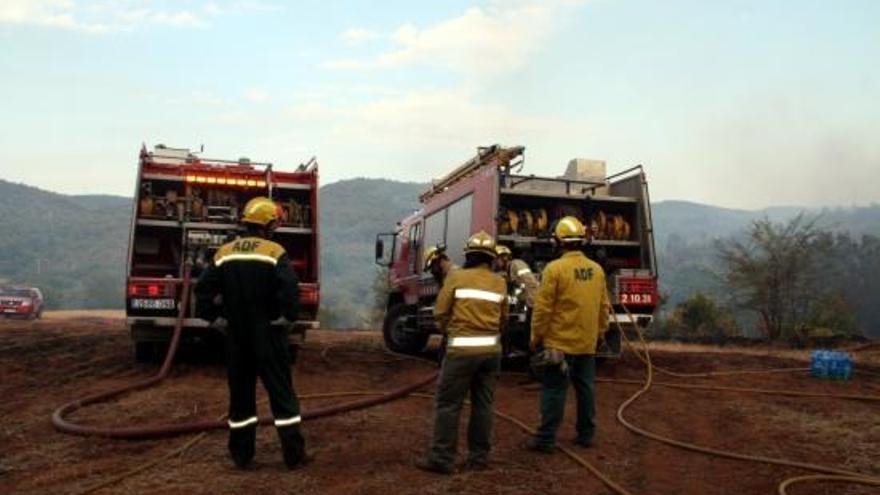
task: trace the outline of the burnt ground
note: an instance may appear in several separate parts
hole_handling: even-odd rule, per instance
[[[259,429],[255,469],[236,471],[226,457],[225,432],[211,432],[184,452],[97,493],[313,493],[345,494],[500,493],[611,493],[607,487],[563,454],[541,455],[521,449],[526,433],[501,419],[496,422],[492,469],[484,472],[463,472],[447,477],[420,472],[411,464],[428,443],[432,408],[430,399],[414,397],[373,408],[309,422],[303,426],[316,462],[294,473],[284,470],[279,446],[272,427]],[[0,321],[0,493],[75,493],[165,455],[193,439],[193,435],[157,440],[131,441],[76,437],[55,432],[48,420],[54,408],[72,399],[151,375],[158,366],[134,363],[123,321],[112,313],[54,315],[39,322]],[[690,442],[735,451],[826,464],[880,476],[880,402],[780,397],[655,387],[629,410],[627,417],[644,428]],[[615,420],[616,407],[637,389],[636,384],[598,383],[597,445],[581,454],[617,482],[636,494],[772,494],[781,480],[806,471],[711,457],[677,449],[630,433]],[[436,370],[431,362],[386,354],[376,332],[312,332],[295,368],[295,383],[300,395],[341,391],[385,391],[423,377]],[[175,365],[170,378],[156,387],[75,412],[73,419],[86,424],[129,425],[219,418],[225,410],[226,392],[223,364],[192,352]],[[697,371],[805,366],[798,356],[700,348],[660,346],[653,354],[656,364],[680,371]],[[821,381],[802,373],[686,379],[657,376],[658,381],[726,385],[823,392],[880,395],[880,374],[863,374],[845,384]],[[496,407],[534,426],[538,419],[538,389],[521,373],[507,371],[499,382]],[[640,379],[644,367],[631,356],[599,369],[600,378]],[[813,484],[793,487],[792,494],[875,493],[876,487]],[[573,409],[569,411],[559,439],[564,443],[573,437]],[[876,347],[859,352],[859,363],[880,361],[880,351]],[[303,399],[305,410],[350,399]],[[260,412],[267,412],[265,393],[260,390]]]

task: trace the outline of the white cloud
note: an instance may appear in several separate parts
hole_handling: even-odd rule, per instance
[[[213,16],[244,13],[249,12],[276,12],[285,9],[281,5],[255,0],[240,0],[242,1],[224,2],[220,3],[216,2],[208,2],[203,5],[202,9],[208,14]]]
[[[81,5],[70,0],[1,0],[0,5],[0,23],[39,26],[65,29],[91,33],[102,33],[131,31],[149,26],[161,26],[177,28],[206,28],[210,26],[212,18],[248,11],[267,11],[277,9],[274,5],[253,1],[227,2],[223,3],[209,2],[194,10],[154,7],[150,0],[135,0],[124,2],[106,0]]]
[[[325,169],[326,176],[331,180],[358,175],[394,177],[403,180],[425,180],[442,175],[453,164],[467,157],[477,146],[499,142],[505,144],[526,144],[538,136],[569,137],[570,123],[555,117],[522,113],[508,105],[483,102],[467,88],[410,91],[379,97],[367,102],[355,103],[323,100],[305,102],[289,107],[274,128],[284,131],[283,136],[293,135],[313,146],[328,162],[352,164],[341,168]],[[300,128],[303,122],[308,122],[308,131]],[[321,130],[313,136],[305,134]],[[284,141],[280,136],[272,142]],[[358,150],[371,150],[367,154]]]
[[[358,45],[379,38],[380,36],[377,32],[361,28],[351,28],[340,34],[340,38],[348,45]]]
[[[218,95],[212,91],[200,90],[194,90],[184,97],[177,97],[168,99],[167,102],[173,105],[191,105],[207,107],[229,107],[233,102],[228,99]]]
[[[411,24],[403,24],[388,36],[397,44],[395,48],[367,59],[338,59],[325,62],[324,67],[331,69],[375,69],[419,64],[442,67],[460,73],[482,76],[493,76],[514,70],[526,63],[532,55],[542,47],[542,42],[551,34],[566,2],[500,2],[484,8],[471,8],[458,16],[421,29]]]
[[[245,99],[251,102],[258,103],[268,100],[269,96],[265,90],[261,88],[250,88],[246,90],[244,95]]]
[[[487,7],[471,8],[453,17],[423,27],[403,22],[395,30],[374,35],[392,43],[392,48],[365,58],[336,59],[325,63],[323,67],[339,70],[370,70],[424,66],[443,69],[461,76],[461,80],[446,87],[428,86],[401,92],[371,94],[364,98],[346,98],[352,91],[336,91],[334,95],[319,94],[289,109],[290,120],[326,130],[323,135],[326,141],[317,144],[327,159],[347,163],[353,160],[333,145],[343,139],[351,149],[371,149],[369,153],[356,159],[360,170],[381,170],[381,175],[407,180],[422,180],[445,173],[450,165],[464,158],[478,146],[495,143],[516,144],[582,139],[589,134],[581,122],[574,122],[548,114],[523,112],[516,105],[491,98],[491,87],[510,77],[547,46],[550,36],[563,25],[568,0],[524,1],[493,2]],[[360,37],[349,30],[341,35],[343,39]]]

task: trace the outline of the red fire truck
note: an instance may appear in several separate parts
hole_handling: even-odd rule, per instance
[[[300,315],[291,332],[292,344],[304,338],[306,328],[317,328],[317,312],[319,303],[318,214],[317,207],[318,171],[315,159],[290,171],[276,170],[270,163],[256,163],[244,158],[234,161],[203,158],[190,150],[157,145],[152,152],[143,147],[140,153],[129,239],[126,300],[127,323],[134,345],[136,360],[152,360],[158,358],[169,341],[181,301],[184,264],[191,261],[193,283],[219,247],[240,233],[239,212],[248,200],[257,196],[269,196],[279,205],[280,219],[272,239],[284,246],[299,280]],[[218,336],[219,332],[202,320],[193,317],[194,304],[191,296],[185,319],[183,338],[189,341],[203,341]]]
[[[577,216],[589,228],[590,238],[584,249],[587,255],[601,264],[607,273],[609,293],[614,310],[611,319],[629,325],[628,309],[637,325],[646,326],[651,322],[657,303],[657,277],[651,214],[646,178],[641,165],[607,177],[603,161],[572,159],[565,175],[557,178],[518,174],[524,164],[524,147],[480,147],[476,156],[432,184],[420,197],[422,209],[400,221],[395,232],[379,234],[376,241],[376,262],[388,269],[389,292],[383,331],[386,347],[398,352],[418,352],[424,348],[431,334],[438,332],[433,317],[433,305],[439,288],[430,274],[422,269],[425,251],[434,245],[445,245],[452,262],[463,264],[463,245],[472,233],[483,230],[511,249],[515,258],[524,259],[538,275],[547,263],[559,255],[551,239],[555,220],[567,215]],[[503,340],[505,355],[528,353],[529,329],[529,311],[516,295],[517,287],[511,287],[510,320]],[[621,347],[617,326],[613,323],[598,351],[599,356],[619,356]]]

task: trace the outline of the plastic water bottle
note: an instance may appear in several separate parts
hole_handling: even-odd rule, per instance
[[[828,368],[827,377],[833,380],[838,380],[841,376],[842,360],[839,352],[833,351],[828,352]]]
[[[811,371],[813,376],[824,379],[829,377],[830,365],[830,351],[819,349],[821,350],[814,351],[811,356]]]
[[[813,350],[811,354],[811,375],[814,377],[820,377],[820,366],[819,357],[821,351],[817,350]]]
[[[841,374],[840,379],[847,382],[850,378],[852,373],[852,356],[848,353],[841,353]]]

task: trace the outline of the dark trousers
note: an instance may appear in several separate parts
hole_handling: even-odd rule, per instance
[[[471,462],[487,462],[491,444],[492,416],[495,386],[500,370],[500,355],[482,356],[447,356],[443,360],[436,392],[433,438],[428,453],[428,461],[443,466],[451,466],[454,462],[457,446],[460,413],[466,396],[470,393],[471,410],[467,433],[469,456]]]
[[[595,394],[595,355],[566,355],[565,359],[568,365],[568,374],[562,373],[559,366],[551,366],[546,369],[542,381],[542,388],[540,409],[541,415],[541,423],[536,435],[538,442],[546,446],[555,445],[556,433],[563,419],[568,386],[570,381],[575,391],[577,408],[577,418],[576,423],[577,441],[588,442],[592,440],[595,430],[594,416],[595,412],[594,398]]]
[[[292,385],[287,337],[285,331],[267,326],[241,329],[230,328],[227,339],[227,376],[230,395],[229,408],[230,432],[228,445],[230,453],[237,464],[247,463],[253,458],[256,430],[256,422],[236,427],[256,417],[256,380],[258,376],[267,392],[281,443],[285,462],[290,466],[298,464],[304,456],[304,440],[301,433],[299,420],[300,406]]]

